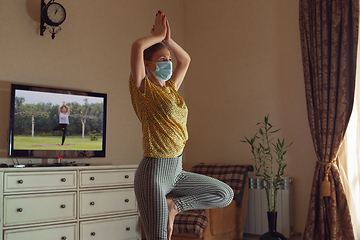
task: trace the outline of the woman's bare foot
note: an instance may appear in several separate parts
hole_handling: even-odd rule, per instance
[[[178,209],[175,203],[172,199],[166,199],[168,207],[168,227],[167,225],[168,233],[168,240],[171,240],[171,238],[173,230],[173,226],[175,217],[178,213]]]

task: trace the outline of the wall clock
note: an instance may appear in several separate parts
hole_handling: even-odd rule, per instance
[[[40,26],[40,34],[42,37],[44,32],[47,28],[52,35],[52,39],[56,38],[55,37],[55,34],[59,32],[61,29],[60,25],[65,21],[66,17],[66,11],[64,7],[59,3],[55,2],[54,0],[50,0],[46,5],[44,1],[45,0],[41,0],[41,14],[40,19],[41,17]]]

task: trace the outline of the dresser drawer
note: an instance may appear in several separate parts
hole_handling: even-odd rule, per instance
[[[110,190],[88,191],[80,192],[80,217],[88,217],[93,216],[113,214],[117,214],[123,212],[137,211],[137,207],[135,198],[135,194],[133,189],[114,189]]]
[[[7,192],[30,191],[41,190],[47,190],[70,189],[76,189],[76,171],[60,171],[58,172],[43,172],[11,173],[5,173],[5,182],[4,191]]]
[[[9,196],[4,196],[4,226],[9,226],[25,224],[48,222],[54,221],[71,220],[76,220],[76,193],[40,194],[25,195]]]
[[[42,227],[27,229],[5,230],[4,233],[4,240],[66,240],[77,240],[77,229],[76,224],[66,224],[60,225],[46,227]]]
[[[118,240],[133,239],[137,239],[138,234],[137,232],[138,216],[133,216],[131,217],[120,218],[92,221],[80,222],[80,240]]]
[[[80,172],[80,187],[88,187],[105,186],[126,185],[133,184],[134,180],[135,170],[104,170],[100,171],[84,171]]]

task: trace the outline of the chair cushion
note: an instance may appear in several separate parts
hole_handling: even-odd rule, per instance
[[[189,210],[176,215],[174,222],[174,233],[194,233],[198,236],[201,237],[204,230],[208,222],[208,219],[205,213],[205,210]]]

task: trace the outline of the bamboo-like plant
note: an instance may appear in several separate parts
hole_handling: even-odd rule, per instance
[[[285,145],[285,140],[277,139],[275,143],[272,143],[274,139],[270,136],[274,133],[280,131],[280,129],[272,130],[273,126],[269,122],[269,113],[264,119],[264,121],[256,124],[257,126],[260,125],[258,132],[251,138],[249,139],[245,137],[245,140],[240,141],[247,143],[251,146],[251,151],[253,155],[255,166],[255,170],[256,176],[262,177],[262,186],[266,191],[269,212],[276,212],[276,204],[277,194],[279,189],[283,182],[283,178],[284,170],[287,165],[283,162],[285,161],[284,156],[287,152],[287,148],[292,145],[293,142],[286,146]],[[274,160],[278,163],[278,167],[276,171],[275,166]]]

